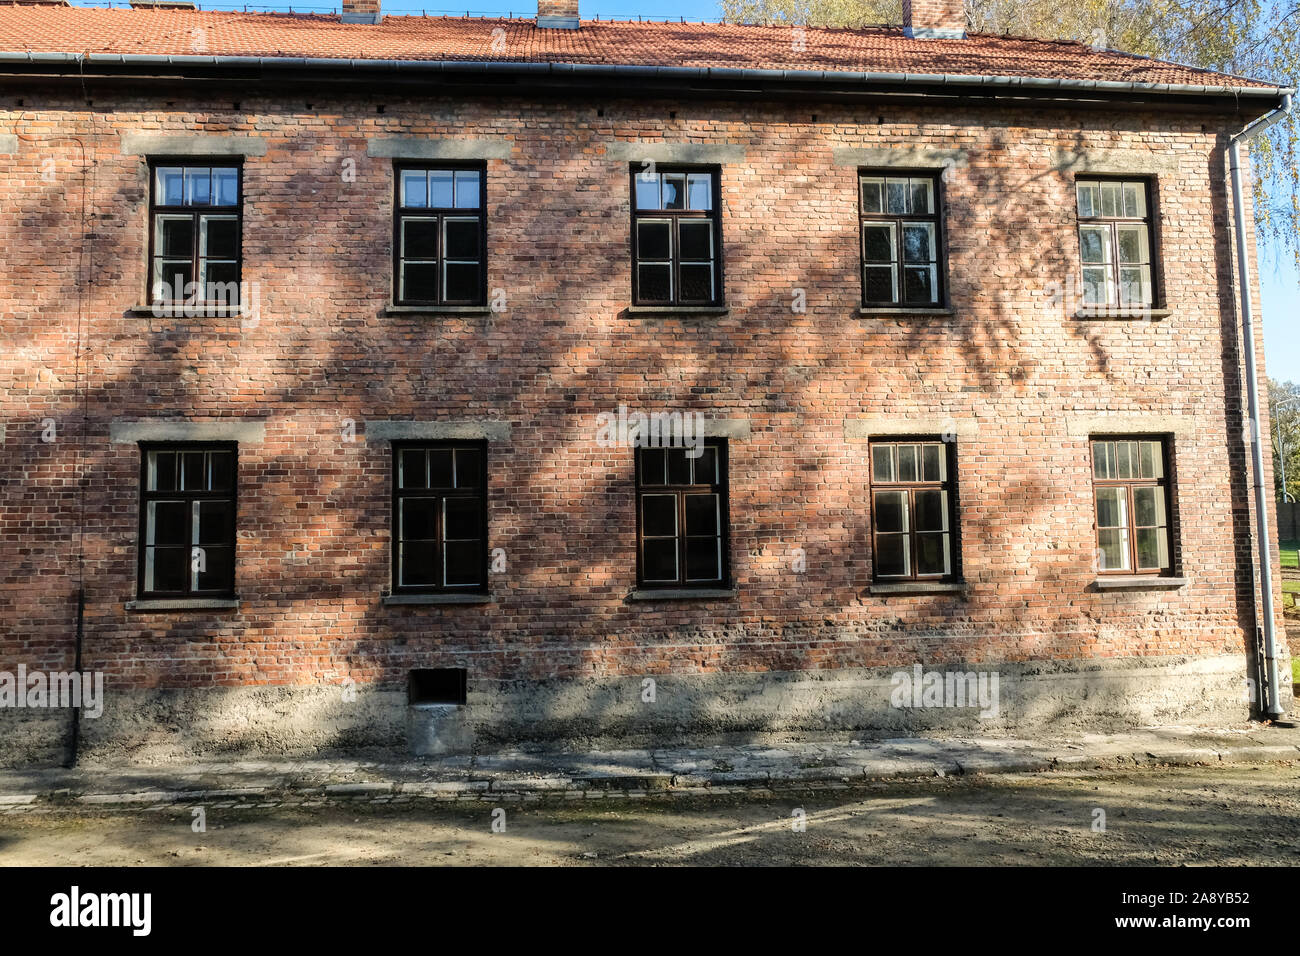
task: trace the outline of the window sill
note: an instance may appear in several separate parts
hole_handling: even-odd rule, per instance
[[[241,317],[251,313],[239,304],[231,305],[223,305],[196,303],[190,304],[182,302],[174,304],[138,304],[125,310],[125,315],[129,317],[184,318],[218,318]]]
[[[873,582],[868,588],[868,593],[874,596],[945,594],[956,594],[965,595],[969,587],[963,582],[917,581],[900,582]]]
[[[139,612],[205,610],[237,610],[240,606],[240,600],[236,598],[194,598],[190,599],[140,599],[125,602],[125,610]]]
[[[900,316],[913,315],[923,317],[937,317],[952,316],[956,314],[952,308],[942,307],[871,307],[863,306],[858,309],[860,315],[881,316]]]
[[[390,304],[385,307],[384,314],[389,315],[431,314],[486,315],[492,312],[491,307],[486,305],[480,306],[426,305],[402,305]]]
[[[494,603],[494,598],[491,594],[473,593],[452,593],[440,594],[406,594],[384,595],[382,603],[386,606],[439,605],[464,604],[487,604]]]
[[[1075,319],[1152,320],[1159,320],[1167,318],[1172,314],[1172,310],[1165,308],[1081,308],[1075,312]]]
[[[636,601],[708,599],[734,599],[739,593],[736,589],[726,588],[691,588],[665,589],[635,589],[629,595],[629,600]]]
[[[1188,582],[1185,577],[1176,577],[1156,575],[1127,574],[1099,576],[1095,581],[1095,587],[1100,590],[1136,589],[1159,590],[1172,590],[1184,587]]]
[[[729,313],[729,306],[676,306],[672,305],[654,306],[647,306],[629,305],[626,309],[627,314],[670,314],[725,315]]]

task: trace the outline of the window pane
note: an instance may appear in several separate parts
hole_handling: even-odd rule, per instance
[[[1101,215],[1105,217],[1116,217],[1122,215],[1122,204],[1119,184],[1114,182],[1104,182],[1100,184],[1101,202]]]
[[[1114,478],[1114,442],[1095,442],[1093,446],[1094,468],[1094,478],[1106,480]]]
[[[1115,452],[1116,474],[1117,478],[1126,480],[1134,477],[1133,458],[1133,442],[1120,441],[1115,443]]]
[[[420,489],[428,487],[427,478],[427,456],[425,451],[421,449],[407,449],[400,452],[398,483],[400,488],[409,489]]]
[[[429,472],[429,487],[451,489],[454,485],[452,451],[448,449],[433,449],[428,452]]]
[[[708,174],[694,173],[688,176],[688,208],[694,210],[712,210],[712,176]]]
[[[948,534],[919,534],[916,539],[917,563],[917,575],[945,575],[950,573],[950,538]]]
[[[681,221],[679,225],[680,255],[683,260],[711,260],[713,256],[712,223],[706,220]]]
[[[165,545],[186,546],[190,545],[190,518],[189,501],[154,501],[147,504],[146,545]]]
[[[195,590],[204,591],[228,590],[233,579],[233,550],[230,546],[203,547],[201,562],[195,565],[191,554],[191,568]]]
[[[219,491],[231,489],[233,485],[234,453],[217,451],[209,453],[210,475],[210,489]]]
[[[481,542],[475,541],[447,542],[444,547],[445,586],[474,586],[482,583],[483,571],[483,555]]]
[[[186,286],[193,281],[193,263],[191,259],[183,260],[155,260],[154,285],[161,283],[169,287],[169,295],[172,300],[183,300],[186,296]]]
[[[220,216],[200,216],[200,255],[217,259],[236,259],[239,254],[238,220],[234,217]]]
[[[894,238],[894,228],[893,224],[868,223],[863,225],[863,254],[864,262],[871,263],[888,263],[894,261],[895,257]]]
[[[1100,528],[1122,528],[1127,527],[1127,495],[1124,488],[1098,488],[1096,491],[1097,523]]]
[[[185,184],[186,203],[192,205],[208,205],[211,201],[211,184],[210,169],[205,167],[187,167],[184,172]]]
[[[232,505],[229,500],[223,501],[205,501],[195,502],[198,508],[198,529],[197,544],[202,545],[221,544],[231,540],[230,523],[232,516]]]
[[[718,457],[717,448],[712,446],[705,446],[699,449],[700,453],[694,464],[695,484],[719,484],[718,465]]]
[[[476,497],[449,497],[444,500],[444,539],[449,541],[458,540],[478,540],[481,532],[481,501]]]
[[[431,540],[436,539],[436,518],[439,499],[435,497],[409,497],[399,499],[400,520],[399,525],[399,538],[404,541]]]
[[[666,469],[665,460],[666,454],[664,450],[658,449],[639,449],[640,461],[640,480],[642,484],[651,485],[661,485],[665,483]]]
[[[906,180],[887,179],[885,187],[886,197],[886,212],[890,214],[904,214],[910,211],[908,207],[908,189]]]
[[[880,482],[890,482],[895,480],[893,450],[892,446],[886,445],[872,446],[873,480]]]
[[[184,200],[183,183],[183,171],[181,167],[158,167],[155,172],[155,203],[159,205],[176,206],[182,205]]]
[[[908,536],[900,534],[879,534],[875,540],[875,564],[877,575],[882,577],[893,576],[903,576],[909,574]]]
[[[711,264],[694,265],[690,264],[684,264],[680,267],[681,285],[681,301],[696,302],[705,302],[712,301],[714,297],[713,284],[713,268]]]
[[[428,172],[429,188],[429,208],[450,208],[454,206],[453,183],[453,170],[434,170]]]
[[[471,209],[480,207],[480,172],[473,170],[459,170],[454,172],[455,188],[455,207],[460,208]]]
[[[719,533],[718,506],[718,495],[685,495],[685,532],[689,535],[713,535]]]
[[[482,465],[482,456],[478,449],[455,449],[455,487],[460,489],[467,488],[476,488],[480,486]]]
[[[157,216],[155,224],[155,255],[162,257],[190,257],[193,253],[193,217],[189,215],[182,216]]]
[[[431,586],[437,584],[435,565],[437,543],[433,541],[421,541],[399,544],[398,552],[399,570],[399,583],[404,586]]]
[[[1165,524],[1164,498],[1163,489],[1155,487],[1138,487],[1133,489],[1134,525],[1140,527],[1153,527]]]
[[[458,260],[478,260],[480,250],[479,219],[458,218],[450,219],[444,221],[444,256],[449,259]]]
[[[904,267],[904,301],[911,303],[937,303],[937,283],[935,277],[935,268],[931,266],[921,268],[911,267]]]
[[[1109,264],[1111,260],[1110,237],[1110,228],[1106,226],[1086,226],[1080,226],[1080,239],[1081,259],[1086,264]]]
[[[1111,299],[1110,290],[1111,284],[1110,280],[1111,272],[1109,268],[1083,268],[1083,294],[1084,304],[1095,305],[1106,305]]]
[[[678,580],[677,569],[677,538],[643,540],[643,579],[647,581],[669,582]]]
[[[422,170],[401,170],[401,205],[405,207],[424,208],[428,207],[427,180],[427,173]]]
[[[638,295],[641,300],[653,302],[669,302],[672,298],[671,265],[652,265],[640,264],[638,268]]]
[[[438,267],[436,263],[404,263],[401,270],[402,286],[401,291],[403,299],[410,301],[437,301],[437,285]]]
[[[668,483],[674,485],[690,485],[692,480],[691,461],[687,458],[685,449],[670,449],[665,452],[668,465]]]
[[[878,178],[865,178],[860,181],[862,213],[878,213],[883,212],[882,197],[882,191],[883,181]]]
[[[1145,183],[1124,183],[1123,188],[1123,211],[1122,215],[1128,218],[1145,218],[1146,210]]]
[[[176,454],[169,452],[150,452],[150,466],[147,481],[147,490],[169,491],[176,489]]]
[[[917,490],[914,495],[915,519],[915,527],[917,531],[948,531],[947,525],[946,504],[946,493],[941,490]]]
[[[446,263],[445,268],[445,297],[448,302],[475,302],[481,300],[480,266],[476,263]]]
[[[648,220],[642,219],[637,222],[638,243],[637,256],[642,260],[666,260],[671,258],[671,220]]]
[[[913,482],[918,479],[918,467],[917,446],[907,444],[897,446],[896,452],[897,456],[898,481]]]
[[[677,535],[677,497],[673,495],[642,495],[642,535],[648,537],[673,536]]]
[[[646,176],[639,172],[635,179],[636,199],[636,205],[638,209],[660,209],[660,183],[658,175]]]
[[[1099,529],[1098,538],[1101,563],[1101,570],[1129,570],[1129,563],[1127,529],[1123,528]]]
[[[903,228],[903,258],[906,263],[928,263],[936,260],[934,237],[934,231],[935,227],[933,223],[904,223]]]
[[[1149,260],[1149,250],[1147,234],[1147,227],[1143,225],[1118,225],[1117,230],[1117,235],[1119,262],[1123,264],[1146,264]]]
[[[866,266],[864,273],[864,294],[866,302],[892,302],[897,301],[894,276],[894,266]]]
[[[186,490],[205,490],[207,486],[206,460],[203,452],[186,452],[178,456],[181,468],[181,489]]]
[[[1163,570],[1169,567],[1167,540],[1167,529],[1161,528],[1139,528],[1136,532],[1137,558],[1138,570]]]
[[[1162,446],[1160,442],[1145,441],[1139,443],[1141,459],[1141,478],[1163,478],[1163,461]]]
[[[876,492],[874,502],[874,519],[877,532],[904,532],[909,530],[907,515],[907,497],[905,492],[900,491]]]
[[[216,168],[212,170],[213,192],[213,205],[232,206],[237,205],[239,200],[238,191],[238,168]]]
[[[933,201],[933,182],[927,179],[921,180],[912,179],[910,183],[910,212],[930,214],[934,212]]]
[[[146,549],[145,591],[184,591],[189,580],[190,554],[190,547],[150,547]]]
[[[437,218],[403,218],[401,225],[401,257],[411,259],[434,259],[437,255]]]
[[[1093,183],[1079,183],[1076,188],[1078,205],[1078,216],[1085,218],[1090,218],[1098,215],[1099,205],[1097,184]]]
[[[1119,299],[1121,305],[1132,305],[1143,306],[1152,304],[1152,295],[1149,266],[1125,267],[1120,268]]]
[[[922,479],[926,481],[945,481],[945,465],[942,445],[935,444],[927,444],[922,446],[923,460],[923,470]]]
[[[204,288],[204,298],[209,301],[233,304],[238,303],[238,265],[234,262],[218,262],[204,259],[201,263],[202,269],[200,281]]]
[[[686,542],[687,581],[716,581],[720,579],[720,540],[714,536],[705,538],[688,538]]]
[[[662,175],[662,184],[663,208],[671,210],[685,209],[685,175],[681,173],[667,173]]]

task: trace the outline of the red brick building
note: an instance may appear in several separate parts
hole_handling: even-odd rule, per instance
[[[971,35],[952,0],[908,4],[902,30],[578,21],[569,3],[547,0],[537,20],[382,16],[376,3],[347,3],[340,16],[23,5],[0,8],[0,419],[0,671],[103,673],[102,715],[80,710],[80,752],[144,758],[368,746],[445,750],[523,739],[642,741],[790,732],[986,732],[1246,718],[1259,609],[1231,201],[1224,155],[1229,136],[1281,105],[1285,91],[1264,83],[1058,42]],[[0,709],[6,761],[56,761],[71,747],[74,712],[30,697]],[[919,664],[930,671],[997,673],[998,708],[893,706],[894,674]]]

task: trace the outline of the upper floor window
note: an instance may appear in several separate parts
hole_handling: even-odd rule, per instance
[[[955,579],[954,506],[950,473],[950,444],[937,441],[873,441],[870,446],[874,570],[876,579]]]
[[[1148,307],[1155,303],[1151,223],[1150,183],[1143,180],[1080,179],[1076,185],[1077,206],[1084,305],[1100,307]]]
[[[1092,441],[1099,569],[1103,572],[1154,573],[1168,572],[1171,568],[1169,523],[1170,507],[1164,440],[1135,438],[1105,438]]]
[[[943,271],[939,265],[942,242],[939,208],[938,177],[931,175],[890,175],[865,172],[859,178],[863,305],[869,307],[910,306],[937,307],[943,303]]]
[[[487,591],[486,442],[438,442],[397,445],[394,450],[394,508],[395,530],[393,537],[394,590],[400,592],[424,592]]]
[[[187,444],[147,446],[143,447],[138,590],[141,597],[234,596],[236,472],[236,448],[233,443]]]
[[[222,304],[238,304],[241,269],[241,165],[232,162],[191,164],[158,159],[151,164],[150,243],[151,280],[150,301]]]
[[[633,207],[632,239],[633,247],[633,303],[639,305],[687,305],[706,306],[722,304],[719,175],[717,170],[658,167],[632,171]]]
[[[726,545],[728,510],[726,483],[726,442],[709,440],[697,449],[673,448],[638,448],[636,455],[638,530],[638,585],[645,587],[722,587],[728,575]],[[699,450],[699,456],[693,458],[689,452]]]
[[[481,306],[486,304],[486,167],[443,167],[400,165],[396,167],[395,238],[395,302],[400,305],[458,305]]]

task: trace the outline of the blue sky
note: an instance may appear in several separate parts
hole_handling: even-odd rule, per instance
[[[1300,382],[1300,338],[1293,327],[1300,312],[1300,281],[1293,260],[1263,246],[1260,250],[1261,307],[1265,336],[1265,367],[1270,376],[1277,379]],[[716,18],[721,15],[719,5],[701,0],[580,0],[583,17],[633,18],[639,15],[659,17]],[[448,7],[449,0],[384,0],[383,8],[390,12],[463,13],[470,9],[476,15],[534,12],[536,0],[465,0],[467,6],[455,11]],[[289,3],[274,3],[276,8],[287,8]],[[210,1],[201,5],[224,6]],[[300,9],[311,4],[311,0],[305,0]]]

